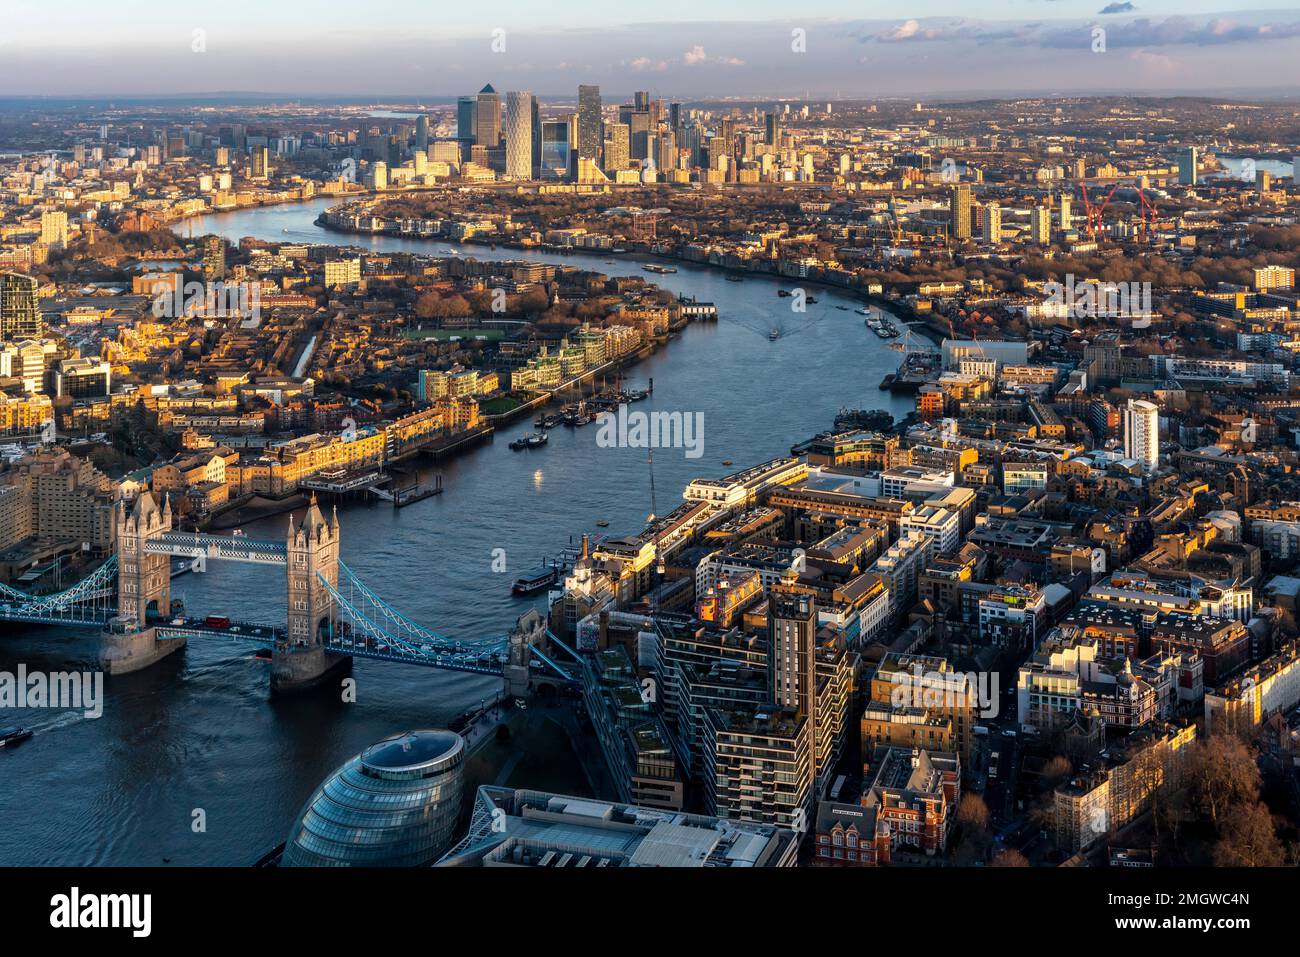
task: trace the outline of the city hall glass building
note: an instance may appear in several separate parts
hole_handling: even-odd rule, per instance
[[[420,730],[395,735],[374,745],[331,774],[310,797],[289,833],[281,866],[422,866],[437,860],[454,842],[464,783],[465,742],[458,734],[444,730]]]

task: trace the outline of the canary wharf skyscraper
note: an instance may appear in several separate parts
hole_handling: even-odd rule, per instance
[[[457,139],[469,144],[474,144],[477,134],[477,98],[473,96],[463,96],[458,99],[457,114]]]
[[[501,135],[501,103],[500,96],[489,83],[477,95],[475,144],[490,148],[494,148],[500,145]]]
[[[526,180],[532,178],[533,162],[533,96],[528,91],[512,91],[507,93],[506,136],[506,176],[513,179]]]
[[[578,133],[578,156],[592,160],[599,166],[602,165],[602,142],[603,138],[602,117],[602,103],[599,85],[579,85]]]
[[[0,273],[0,341],[10,341],[40,337],[42,333],[42,324],[38,301],[38,284],[36,278],[16,273]]]

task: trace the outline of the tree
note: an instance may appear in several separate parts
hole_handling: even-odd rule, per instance
[[[1026,867],[1030,866],[1028,861],[1023,854],[1012,848],[1006,848],[998,853],[991,862],[991,866],[996,867]]]
[[[1073,770],[1073,766],[1069,758],[1062,755],[1056,755],[1045,763],[1041,773],[1042,785],[1045,791],[1053,790],[1070,776]]]
[[[1233,808],[1225,818],[1220,838],[1213,847],[1213,864],[1218,867],[1275,867],[1285,864],[1285,854],[1268,808],[1260,800]]]
[[[985,860],[991,841],[991,835],[989,831],[990,812],[983,798],[973,793],[967,793],[962,796],[955,815],[959,826],[957,843],[952,850],[952,861],[960,866],[972,866]]]
[[[1217,830],[1229,809],[1236,805],[1256,803],[1261,785],[1261,776],[1254,758],[1246,744],[1238,738],[1227,735],[1216,735],[1195,744],[1189,756],[1187,778],[1190,799],[1195,810],[1209,819]]]
[[[968,792],[962,796],[957,811],[957,820],[964,830],[970,830],[975,832],[987,830],[990,818],[990,812],[983,798],[976,794]]]

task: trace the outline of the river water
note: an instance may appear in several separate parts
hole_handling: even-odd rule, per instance
[[[326,774],[369,744],[392,732],[443,723],[497,691],[493,679],[380,662],[356,662],[357,703],[336,702],[331,695],[272,700],[267,691],[267,667],[237,642],[206,638],[152,669],[107,681],[102,718],[61,711],[0,711],[0,723],[33,726],[37,736],[14,749],[0,749],[0,865],[248,864],[282,839],[305,798]],[[539,600],[511,596],[513,578],[585,532],[618,536],[639,531],[652,507],[646,450],[597,447],[597,427],[553,430],[548,447],[513,453],[506,443],[532,428],[531,417],[501,429],[492,441],[440,466],[445,493],[397,511],[386,505],[349,505],[340,509],[343,559],[381,596],[409,617],[454,638],[502,635],[521,612]],[[788,452],[790,445],[828,427],[840,407],[885,408],[901,417],[912,405],[877,388],[899,359],[851,310],[861,303],[833,290],[810,289],[819,301],[797,316],[775,290],[795,284],[765,277],[725,282],[722,272],[682,264],[674,275],[650,276],[632,258],[569,257],[467,246],[460,251],[479,258],[527,258],[592,268],[613,275],[644,275],[666,289],[717,303],[720,321],[695,324],[625,375],[629,387],[643,387],[653,376],[654,395],[632,409],[703,413],[703,455],[689,459],[681,448],[655,454],[654,481],[659,512],[674,508],[690,478],[722,474]],[[187,223],[181,231],[268,240],[358,245],[379,251],[447,252],[447,243],[329,233],[312,224],[331,199],[218,214]],[[172,584],[190,612],[282,624],[285,604],[283,577],[252,566],[210,563],[205,573],[182,576]],[[0,671],[93,669],[98,637],[90,632],[0,625]],[[282,538],[289,520],[283,516],[244,526],[249,537]],[[505,549],[507,569],[492,572],[493,550]],[[200,808],[207,829],[192,826]]]

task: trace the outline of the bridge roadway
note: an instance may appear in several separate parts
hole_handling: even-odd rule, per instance
[[[363,636],[351,637],[344,635],[323,642],[325,649],[336,654],[457,671],[498,676],[503,674],[506,656],[504,641],[497,645],[488,645],[476,653],[464,651],[453,653],[429,644],[420,648]]]
[[[163,554],[181,557],[236,561],[240,562],[284,566],[287,561],[287,547],[285,543],[252,539],[241,536],[217,536],[197,533],[177,532],[168,532],[145,541],[144,549],[147,554]]]
[[[272,647],[275,641],[284,637],[285,629],[245,622],[232,622],[228,625],[210,625],[205,618],[177,618],[151,621],[150,625],[154,627],[157,639],[209,637],[223,637],[242,641],[268,648]]]
[[[447,638],[406,618],[373,593],[340,561],[340,587],[316,572],[335,603],[336,629],[320,643],[324,650],[333,654],[504,677],[509,657],[509,639],[504,636],[464,641]],[[33,596],[0,584],[0,621],[84,627],[115,627],[117,560],[115,556],[88,577],[65,591],[45,596]],[[196,533],[165,532],[145,541],[146,552],[191,558],[210,558],[283,566],[287,564],[287,545],[235,536],[215,536]],[[224,638],[270,648],[286,640],[287,628],[228,619],[215,615],[204,618],[152,616],[147,623],[157,641],[196,638]],[[529,642],[529,671],[553,670],[566,684],[577,680],[573,666],[564,666]],[[577,660],[578,655],[548,632],[553,643]]]
[[[342,635],[323,642],[324,649],[334,654],[480,674],[501,676],[506,658],[504,643],[487,645],[480,653],[470,654],[464,651],[454,654],[430,644],[418,649],[371,638]],[[233,621],[228,625],[211,625],[206,618],[177,618],[150,621],[158,640],[181,638],[226,638],[266,648],[285,638],[285,629],[261,624]]]

